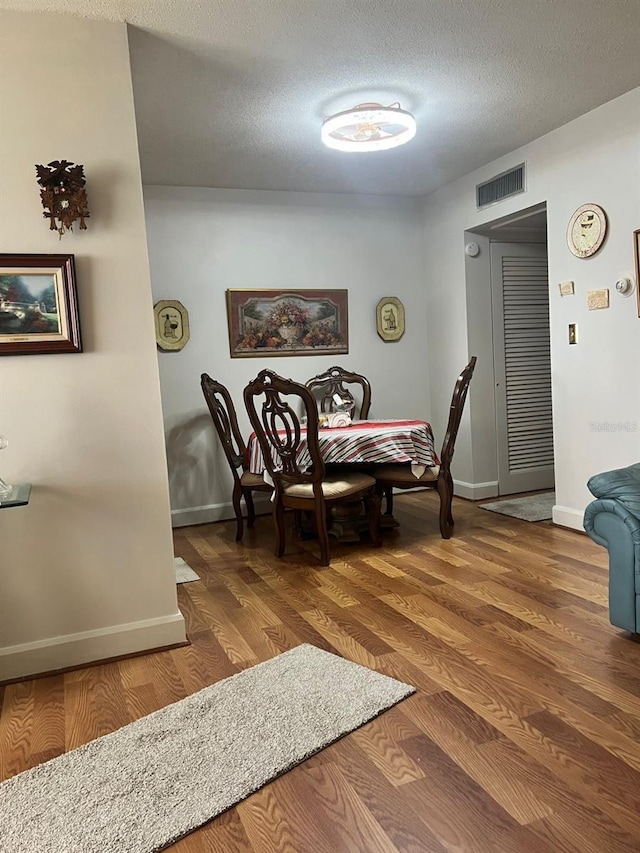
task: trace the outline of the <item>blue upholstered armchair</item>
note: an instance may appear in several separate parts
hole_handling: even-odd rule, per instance
[[[584,516],[584,527],[590,537],[609,551],[609,618],[613,625],[634,633],[640,633],[640,462],[628,467],[605,472],[591,477],[587,486],[596,499],[587,506]]]

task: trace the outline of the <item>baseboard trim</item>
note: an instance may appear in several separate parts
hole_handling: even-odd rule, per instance
[[[235,512],[231,503],[225,503],[171,510],[172,528],[183,527],[225,520],[235,520]],[[257,514],[271,514],[272,505],[268,495],[254,494],[254,506]],[[246,512],[243,501],[243,510],[246,519]]]
[[[583,520],[584,516],[584,512],[567,507],[555,505],[552,511],[552,523],[565,527],[584,532]]]
[[[186,635],[184,618],[179,611],[174,614],[134,623],[130,623],[83,632],[44,639],[29,643],[0,648],[0,681],[6,681],[79,666],[99,661],[186,643]]]
[[[480,500],[495,497],[499,495],[498,482],[471,483],[454,480],[454,495],[471,500]]]

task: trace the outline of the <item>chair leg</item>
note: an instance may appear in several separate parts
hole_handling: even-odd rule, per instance
[[[380,547],[382,543],[380,527],[381,507],[381,497],[377,491],[373,491],[364,497],[365,505],[369,520],[369,530],[372,542],[375,547]]]
[[[276,534],[276,544],[275,553],[276,557],[281,557],[284,555],[285,547],[284,507],[281,501],[276,498],[273,507],[273,517]]]
[[[330,566],[328,526],[327,526],[326,508],[324,504],[316,511],[315,516],[316,527],[317,531],[320,548],[320,562],[322,566]]]
[[[236,517],[236,522],[237,526],[236,533],[236,541],[241,541],[243,537],[243,519],[241,503],[242,491],[240,484],[236,482],[233,490],[232,501]]]
[[[254,525],[256,516],[252,493],[251,489],[244,489],[243,492],[244,497],[247,508],[247,514],[248,526],[250,529]]]
[[[442,538],[447,539],[451,538],[453,531],[454,523],[452,513],[453,481],[450,475],[445,475],[438,478],[437,485],[437,490],[440,497],[440,504],[439,525]]]
[[[384,493],[385,495],[385,515],[389,515],[389,516],[393,514],[393,486],[387,486]]]

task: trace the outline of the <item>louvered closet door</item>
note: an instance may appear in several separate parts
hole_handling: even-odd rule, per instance
[[[499,491],[501,495],[554,487],[553,442],[547,252],[546,245],[530,243],[492,243],[491,248],[493,327],[498,447],[498,471]]]

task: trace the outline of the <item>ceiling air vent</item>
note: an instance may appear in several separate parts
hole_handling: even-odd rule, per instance
[[[524,191],[524,178],[525,164],[523,163],[516,167],[476,186],[476,197],[477,207],[480,209]]]

